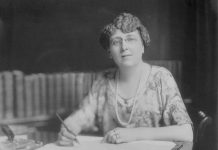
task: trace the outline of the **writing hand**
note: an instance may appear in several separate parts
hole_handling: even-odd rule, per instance
[[[61,129],[58,135],[58,144],[62,146],[74,146],[79,144],[75,135],[76,134],[72,134],[72,132],[68,131],[65,127],[61,127]]]
[[[73,127],[70,128],[72,128],[71,130],[68,126],[70,126],[70,122],[71,122],[70,119],[66,119],[64,122],[63,120],[57,112],[56,115],[58,119],[59,119],[62,124],[61,129],[59,133],[58,142],[59,145],[68,146],[76,145],[74,144],[77,143],[79,144],[79,142],[77,138],[76,137],[76,133],[80,133],[79,132],[75,132],[76,130],[74,131],[73,129],[72,131]],[[67,125],[68,123],[69,125]]]

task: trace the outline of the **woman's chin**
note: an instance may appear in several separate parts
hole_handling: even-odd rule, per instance
[[[130,61],[126,61],[124,62],[119,66],[122,67],[132,67],[137,66],[138,63],[137,63]]]

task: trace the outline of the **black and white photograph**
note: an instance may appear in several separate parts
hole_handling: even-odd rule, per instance
[[[0,150],[218,150],[218,0],[0,0]]]

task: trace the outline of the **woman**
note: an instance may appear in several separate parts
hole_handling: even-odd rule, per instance
[[[129,142],[139,140],[159,140],[182,141],[192,141],[193,137],[193,134],[191,125],[192,123],[188,115],[175,81],[170,72],[165,68],[156,66],[152,66],[142,60],[142,56],[150,41],[149,35],[146,28],[142,24],[138,18],[128,13],[122,13],[114,19],[112,23],[103,28],[100,38],[100,42],[104,49],[106,49],[109,55],[114,61],[117,67],[117,68],[106,73],[95,81],[81,108],[75,113],[69,116],[65,121],[70,130],[77,135],[82,130],[89,128],[96,128],[95,123],[97,123],[99,129],[102,129],[104,133],[104,142],[117,143]],[[67,131],[62,127],[59,136],[59,143],[62,145],[75,144],[75,136]]]

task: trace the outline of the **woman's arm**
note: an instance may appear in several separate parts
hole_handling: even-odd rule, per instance
[[[95,125],[95,119],[97,108],[98,102],[97,98],[102,88],[101,88],[104,84],[104,80],[100,79],[95,81],[89,93],[85,98],[80,108],[74,113],[73,113],[64,120],[64,121],[66,125],[73,134],[68,131],[63,127],[61,127],[61,129],[59,133],[59,138],[58,140],[60,145],[74,145],[75,143],[75,135],[79,134],[82,130],[97,130],[96,126]]]
[[[192,128],[190,124],[185,124],[181,125],[177,125],[162,127],[158,127],[156,128],[150,127],[128,128],[116,128],[110,131],[106,134],[104,138],[104,142],[115,143],[122,143],[134,141],[143,140],[154,140],[173,141],[193,141],[193,135]]]
[[[94,127],[95,113],[95,104],[92,104],[88,102],[85,104],[78,110],[74,113],[67,117],[64,121],[64,122],[70,131],[66,130],[62,125],[59,134],[58,141],[59,145],[67,146],[68,145],[75,145],[76,143],[76,135],[78,135],[82,130],[86,129],[90,129]],[[84,101],[88,101],[87,97]]]
[[[190,124],[186,124],[182,125],[178,125],[162,127],[154,128],[144,128],[146,127],[136,128],[132,129],[133,137],[133,139],[140,140],[159,140],[176,141],[192,141],[193,139],[193,135],[192,128]]]

